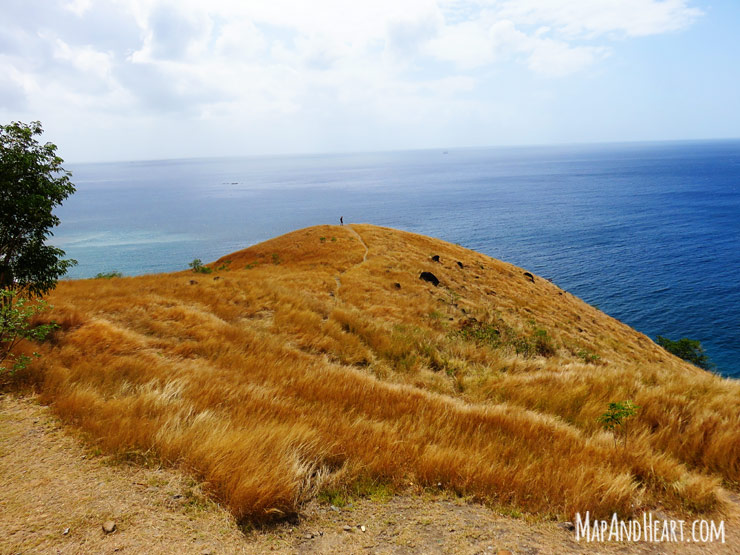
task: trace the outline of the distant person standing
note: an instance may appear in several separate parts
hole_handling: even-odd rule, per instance
[[[343,218],[344,217],[340,216],[340,226],[343,226]]]

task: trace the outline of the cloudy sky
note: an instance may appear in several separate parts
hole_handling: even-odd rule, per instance
[[[0,122],[42,120],[46,139],[57,143],[66,161],[88,161],[429,148],[494,145],[739,137],[740,129],[740,2],[734,0],[57,0],[2,0],[0,36]]]

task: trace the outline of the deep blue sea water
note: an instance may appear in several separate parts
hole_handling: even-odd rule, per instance
[[[684,336],[700,340],[721,374],[740,378],[740,140],[583,146],[440,150],[314,156],[205,159],[71,165],[78,190],[57,213],[63,221],[52,242],[80,262],[70,277],[90,277],[99,272],[118,270],[127,275],[180,270],[196,257],[207,261],[294,229],[323,223],[364,222],[412,231],[454,242],[533,271],[653,338],[660,334],[675,339]]]

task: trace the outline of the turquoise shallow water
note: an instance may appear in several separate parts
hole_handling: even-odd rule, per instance
[[[117,270],[129,275],[184,269],[196,257],[206,261],[297,228],[324,223],[337,223],[340,215],[348,222],[366,222],[432,235],[519,265],[545,277],[646,334],[700,339],[721,374],[740,376],[740,141],[720,141],[556,147],[512,148],[309,156],[134,162],[70,166],[78,190],[57,213],[63,221],[53,242],[79,261],[70,277],[90,277],[99,272]]]

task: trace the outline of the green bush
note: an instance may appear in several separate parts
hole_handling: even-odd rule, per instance
[[[713,368],[713,365],[705,353],[701,344],[698,340],[693,340],[686,338],[682,338],[676,341],[674,341],[662,336],[658,336],[656,342],[667,351],[697,366],[706,370]]]
[[[509,345],[513,347],[516,353],[525,357],[541,356],[546,357],[554,356],[557,350],[546,330],[535,327],[529,336],[522,335],[502,321],[495,323],[480,322],[472,318],[463,322],[460,329],[452,334],[468,341],[472,341],[495,349]]]
[[[0,383],[7,377],[25,368],[31,360],[30,356],[13,353],[15,347],[24,340],[35,341],[40,341],[46,338],[49,333],[58,327],[55,323],[41,324],[34,325],[32,322],[35,316],[48,308],[47,303],[41,300],[33,301],[23,297],[19,297],[15,290],[0,290]],[[33,356],[39,357],[38,353],[34,352]]]
[[[95,279],[108,279],[124,277],[122,273],[114,270],[109,272],[99,273],[95,275]]]
[[[193,272],[197,273],[210,274],[213,270],[209,267],[203,265],[201,260],[197,258],[187,265],[192,269]]]
[[[626,449],[627,435],[628,431],[626,425],[626,421],[637,414],[639,407],[629,400],[609,403],[607,412],[603,413],[597,420],[605,430],[611,431],[614,435],[614,443],[616,448],[618,435],[623,435],[624,446]]]

